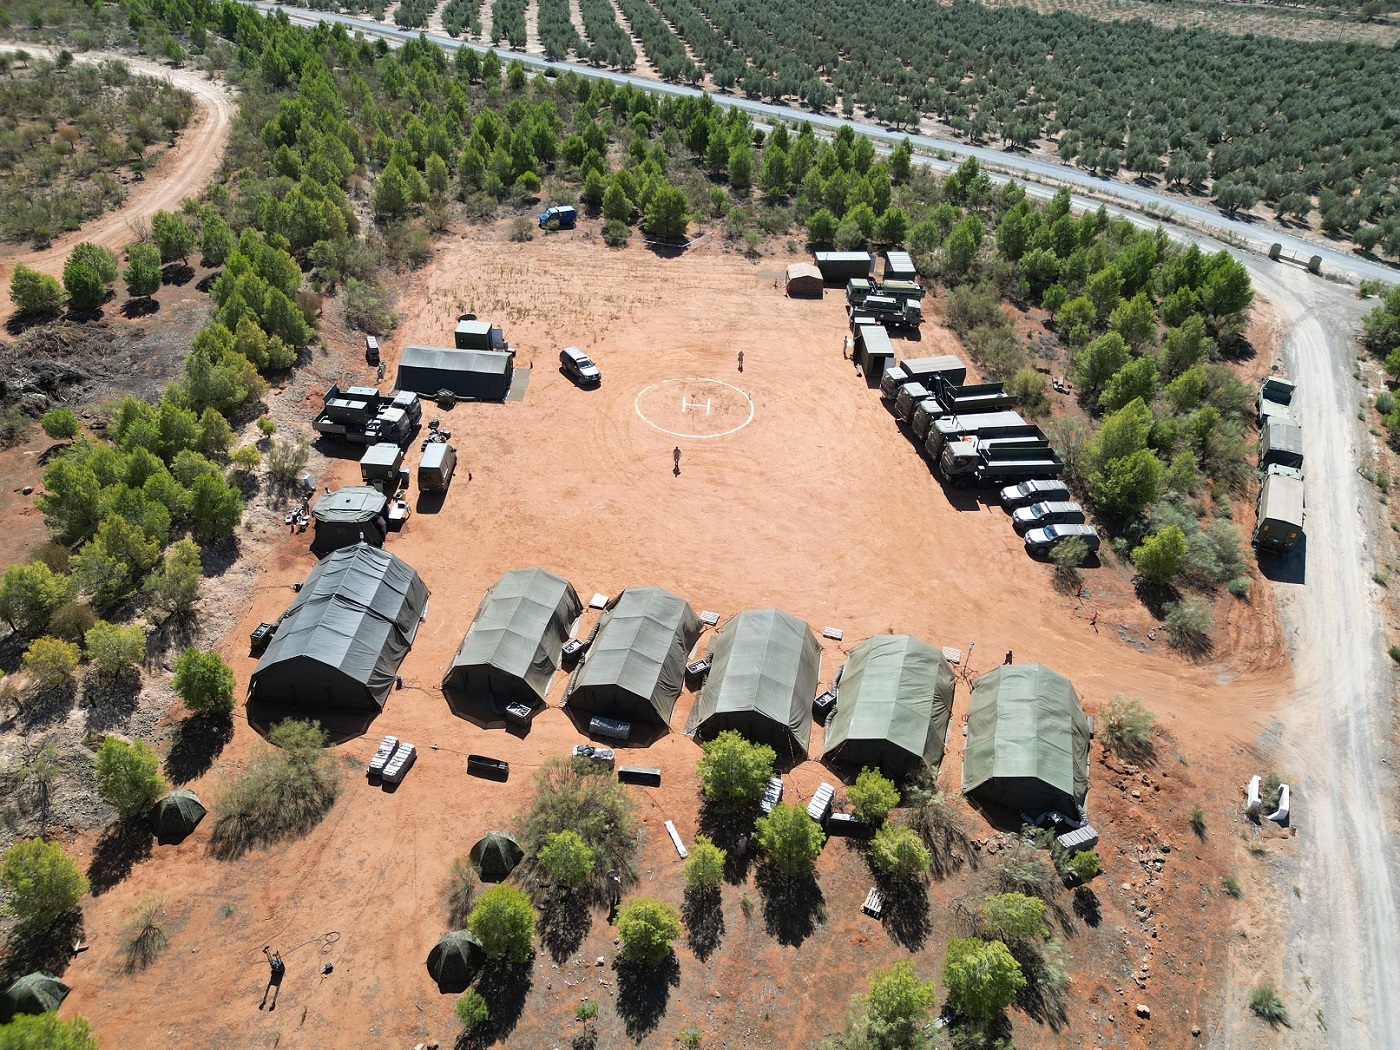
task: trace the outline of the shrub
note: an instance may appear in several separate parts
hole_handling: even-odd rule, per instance
[[[859,818],[877,826],[887,819],[890,810],[899,804],[899,793],[894,783],[875,769],[864,768],[847,790],[847,796]]]
[[[140,741],[127,742],[115,736],[106,736],[95,755],[95,773],[99,795],[116,809],[124,818],[146,814],[167,791],[169,786],[160,772],[159,759],[149,746]]]
[[[1025,842],[1020,842],[1000,859],[996,867],[996,881],[1002,892],[1013,892],[1035,897],[1051,904],[1061,888],[1055,871],[1040,852]]]
[[[1161,586],[1171,581],[1180,569],[1187,552],[1186,538],[1181,529],[1173,524],[1145,538],[1143,542],[1131,552],[1132,561],[1140,576],[1150,583]]]
[[[797,805],[779,804],[767,815],[759,818],[755,825],[755,838],[766,856],[768,862],[780,875],[794,879],[811,878],[815,860],[820,853],[825,840],[824,832],[807,814],[805,808]]]
[[[1234,597],[1241,599],[1246,599],[1250,593],[1251,587],[1251,580],[1245,576],[1239,576],[1229,581],[1227,585],[1228,592]]]
[[[55,1012],[38,1014],[19,1014],[0,1028],[0,1050],[98,1050],[98,1045],[86,1021],[81,1017],[75,1017],[70,1021],[60,1020]]]
[[[168,615],[183,615],[190,612],[198,599],[202,576],[202,566],[198,547],[191,539],[181,539],[167,548],[162,565],[148,579],[146,591],[155,609]]]
[[[994,895],[988,898],[981,907],[979,916],[982,930],[989,936],[1007,942],[1042,939],[1046,934],[1044,919],[1046,905],[1042,900],[1013,892]]]
[[[21,314],[39,316],[56,314],[62,306],[63,291],[58,281],[52,277],[34,270],[22,263],[18,263],[12,273],[10,285],[10,299]]]
[[[575,1019],[581,1023],[586,1023],[597,1017],[599,1010],[596,1001],[590,1000],[575,1005],[574,1010]]]
[[[1266,812],[1271,812],[1278,807],[1283,780],[1280,774],[1274,771],[1268,771],[1262,779],[1260,788],[1261,808]]]
[[[69,681],[80,660],[80,651],[77,645],[57,638],[47,636],[34,640],[26,650],[21,661],[22,668],[44,689],[59,687]]]
[[[68,602],[60,606],[53,614],[48,623],[47,634],[74,643],[83,643],[88,632],[98,621],[96,616],[88,606],[72,602]]]
[[[89,888],[88,881],[73,862],[59,846],[40,839],[15,841],[0,857],[0,877],[10,894],[6,907],[25,927],[41,928],[49,925],[74,908]]]
[[[1047,417],[1051,411],[1047,380],[1043,374],[1030,367],[1024,367],[1015,372],[1007,383],[1006,389],[1016,400],[1019,410],[1027,416],[1034,418]]]
[[[98,620],[93,627],[85,633],[85,643],[88,656],[100,676],[111,678],[115,677],[142,660],[145,654],[145,636],[140,626],[134,624],[122,626]]]
[[[399,325],[400,317],[392,308],[391,292],[381,284],[362,281],[353,277],[347,277],[345,285],[345,323],[351,328],[379,336],[385,335]]]
[[[199,715],[213,715],[226,714],[232,710],[235,676],[217,652],[187,648],[176,661],[172,688],[192,712]]]
[[[526,872],[527,879],[532,878],[537,868],[533,861],[546,840],[554,833],[569,830],[575,833],[595,855],[593,895],[603,900],[608,892],[606,874],[613,870],[625,883],[633,879],[633,861],[638,841],[634,803],[625,788],[601,771],[566,758],[547,761],[535,775],[535,797],[522,822],[522,844],[532,861]]]
[[[158,893],[149,892],[143,896],[134,909],[124,931],[124,950],[127,973],[145,970],[163,951],[169,944],[163,921],[164,912],[162,899]]]
[[[265,437],[269,438],[276,433],[277,428],[275,421],[266,416],[261,416],[256,421],[256,425],[261,434]]]
[[[78,434],[81,428],[80,420],[74,411],[68,408],[58,408],[50,411],[43,416],[40,421],[41,427],[46,435],[55,440],[71,440]]]
[[[535,914],[528,895],[511,885],[499,884],[482,894],[477,900],[469,917],[468,926],[481,945],[487,957],[492,959],[505,958],[514,963],[525,963],[533,950],[535,927]]]
[[[1056,577],[1062,584],[1078,580],[1078,569],[1088,556],[1088,544],[1081,538],[1074,535],[1063,540],[1054,546],[1049,555],[1049,559],[1055,569]]]
[[[672,905],[654,899],[642,897],[631,901],[618,912],[616,921],[622,949],[622,958],[627,962],[651,966],[659,965],[670,955],[672,942],[681,935],[680,914]]]
[[[271,442],[267,455],[268,476],[274,486],[283,489],[290,488],[297,483],[308,463],[310,450],[308,442],[301,436],[294,440],[278,439]]]
[[[624,246],[630,239],[630,227],[620,219],[607,219],[603,225],[602,234],[604,242],[607,246],[615,248]]]
[[[215,804],[216,820],[210,848],[219,859],[234,859],[250,849],[308,831],[318,823],[333,805],[339,790],[340,768],[333,754],[323,749],[327,740],[317,722],[284,720],[272,728],[267,737],[272,746],[261,749],[245,772]]]
[[[960,818],[949,801],[938,789],[936,779],[924,773],[906,788],[907,822],[918,834],[930,852],[930,869],[940,877],[958,866],[966,855],[970,844]]]
[[[90,266],[70,259],[63,270],[63,284],[71,305],[75,311],[86,312],[97,310],[105,301],[109,290],[96,270]]]
[[[470,989],[457,1000],[455,1007],[456,1016],[466,1029],[473,1029],[485,1023],[489,1018],[490,1014],[488,1004],[484,997],[475,989]]]
[[[702,756],[697,764],[703,792],[708,804],[720,812],[737,812],[755,806],[762,799],[767,783],[772,776],[776,754],[772,747],[751,742],[736,730],[725,730],[713,739],[701,744]]]
[[[1191,810],[1189,818],[1189,824],[1193,832],[1199,837],[1204,839],[1206,833],[1207,827],[1206,817],[1203,808],[1198,805]]]
[[[27,635],[43,629],[68,596],[68,580],[56,573],[43,561],[30,561],[8,567],[0,579],[0,616],[15,632]]]
[[[1257,1016],[1266,1021],[1272,1026],[1287,1024],[1288,1017],[1286,1008],[1279,994],[1272,984],[1266,983],[1255,988],[1251,994],[1249,1004],[1251,1011]]]
[[[1169,644],[1175,648],[1194,653],[1205,653],[1212,647],[1211,632],[1213,621],[1210,609],[1203,599],[1193,595],[1167,605],[1166,625]]]
[[[541,869],[557,884],[571,890],[579,890],[588,885],[594,873],[595,865],[595,854],[574,831],[565,829],[546,836],[537,854],[537,861]]]
[[[1155,715],[1143,705],[1141,700],[1120,693],[1115,695],[1103,713],[1101,734],[1105,747],[1126,759],[1133,760],[1149,756],[1153,749],[1153,736],[1155,728]]]
[[[133,298],[149,298],[159,291],[162,281],[160,252],[155,246],[138,244],[131,247],[128,251],[128,264],[123,274],[129,296]]]
[[[875,870],[889,877],[906,879],[925,874],[929,870],[931,858],[929,850],[923,846],[917,833],[908,827],[888,823],[881,826],[872,840],[869,853],[870,861]]]
[[[262,459],[262,453],[253,445],[243,445],[233,450],[229,457],[230,465],[236,470],[244,474],[250,474],[260,466]]]
[[[522,243],[533,240],[533,225],[529,219],[520,217],[512,221],[508,238],[513,242]]]
[[[697,1026],[691,1024],[682,1029],[677,1038],[678,1042],[688,1050],[697,1050],[701,1045],[703,1034]]]
[[[949,943],[944,962],[943,979],[948,992],[949,1003],[955,1011],[977,1022],[989,1022],[1000,1016],[1027,983],[1020,966],[1002,941],[986,941],[976,938],[952,938]]]
[[[684,868],[688,893],[710,893],[718,890],[721,884],[726,856],[726,851],[717,846],[706,835],[697,835],[690,849],[690,855]]]
[[[468,856],[463,855],[455,859],[449,871],[445,896],[448,914],[449,925],[453,929],[464,929],[470,916],[478,883],[478,878]]]
[[[1065,855],[1060,865],[1061,870],[1064,875],[1074,881],[1081,884],[1087,883],[1100,874],[1101,870],[1100,858],[1096,851],[1088,850]]]
[[[1226,894],[1232,898],[1237,899],[1242,898],[1242,889],[1239,880],[1233,875],[1222,876],[1220,881],[1222,888]]]
[[[900,960],[887,969],[877,971],[871,975],[865,1006],[874,1031],[878,1036],[878,1046],[891,1047],[915,1047],[915,1036],[920,1030],[935,999],[936,985],[934,981],[921,981],[911,960]]]

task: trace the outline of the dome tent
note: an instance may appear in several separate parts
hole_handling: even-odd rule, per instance
[[[189,790],[177,790],[169,793],[159,800],[153,808],[149,818],[152,830],[162,844],[178,843],[194,831],[206,814],[206,808],[196,794]]]
[[[53,975],[45,971],[38,971],[18,978],[6,989],[0,1002],[0,1023],[20,1014],[39,1014],[56,1011],[70,991],[69,986]]]
[[[442,992],[460,992],[465,990],[486,958],[481,945],[469,931],[449,931],[440,938],[428,955],[426,964],[429,974]]]
[[[490,831],[476,843],[470,851],[470,860],[482,881],[498,882],[507,878],[523,858],[524,854],[514,837],[504,831]]]

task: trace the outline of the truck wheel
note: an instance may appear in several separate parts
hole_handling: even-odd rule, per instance
[[[975,482],[972,478],[964,476],[957,478],[954,483],[956,488],[960,490],[966,490],[972,488]]]
[[[1040,557],[1045,557],[1048,553],[1048,548],[1041,546],[1034,546],[1029,549],[1033,556]]]

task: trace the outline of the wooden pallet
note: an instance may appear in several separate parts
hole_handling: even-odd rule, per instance
[[[877,888],[871,888],[868,893],[862,906],[862,911],[866,914],[877,919],[881,917],[885,900],[885,894]]]

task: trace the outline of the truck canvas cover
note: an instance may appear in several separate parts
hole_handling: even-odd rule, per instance
[[[931,357],[908,359],[902,362],[905,371],[913,378],[927,383],[936,375],[942,375],[949,383],[960,384],[966,377],[966,366],[957,356],[943,355]]]
[[[1069,680],[1038,663],[1001,666],[976,678],[971,695],[963,763],[962,792],[982,802],[1003,805],[1017,811],[1057,810],[1075,816],[1087,793],[1090,730],[1077,694]]]
[[[382,709],[392,688],[399,665],[411,647],[430,595],[416,571],[394,555],[365,543],[332,552],[312,569],[251,676],[249,694],[260,702],[291,706],[306,712]]]
[[[633,721],[668,724],[684,682],[686,660],[700,634],[700,621],[687,602],[659,587],[627,588],[609,604],[595,628],[592,641],[570,683],[565,703],[571,708]]]
[[[382,492],[367,486],[349,486],[321,496],[312,507],[312,514],[316,533],[310,549],[320,557],[331,551],[365,541],[377,547],[382,546],[387,530],[386,516],[387,498]]]
[[[917,276],[917,271],[909,251],[887,250],[885,255],[884,280],[914,280]]]
[[[860,643],[852,651],[839,679],[837,709],[826,732],[823,757],[853,767],[875,766],[891,776],[903,777],[925,764],[936,771],[940,763],[952,706],[954,679],[951,669],[940,651],[908,635],[880,635]]]
[[[517,701],[533,707],[544,701],[552,677],[558,669],[561,649],[581,613],[583,605],[570,582],[539,567],[508,571],[486,592],[451,664],[443,678],[443,688],[464,694],[468,700],[484,696],[500,707]]]
[[[806,757],[811,721],[811,709],[820,672],[820,647],[808,624],[788,614],[772,608],[741,611],[718,632],[712,645],[710,670],[698,702],[697,739],[709,739],[726,730],[736,730],[750,740],[772,746],[782,760],[799,761]]]
[[[1303,529],[1305,508],[1304,485],[1301,479],[1281,474],[1269,474],[1264,478],[1259,496],[1254,541],[1259,545],[1286,551],[1294,546]]]
[[[456,349],[422,346],[409,346],[404,349],[399,365],[398,387],[431,396],[446,388],[463,400],[504,401],[509,389],[512,375],[512,355],[501,351]]]
[[[1278,464],[1297,467],[1303,464],[1302,429],[1296,424],[1289,421],[1273,420],[1266,424],[1261,434],[1259,446],[1259,463],[1261,467],[1270,464]]]

